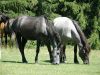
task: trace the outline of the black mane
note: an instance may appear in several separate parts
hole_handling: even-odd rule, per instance
[[[80,36],[81,40],[82,44],[83,42],[83,47],[88,47],[89,53],[90,51],[90,47],[88,43],[87,44],[87,39],[86,38],[79,25],[77,21],[73,20],[72,21],[76,29]]]

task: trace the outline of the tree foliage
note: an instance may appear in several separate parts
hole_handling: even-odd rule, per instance
[[[70,18],[78,21],[82,29],[87,37],[89,42],[90,42],[92,48],[95,49],[100,49],[100,0],[0,0],[0,11],[6,14],[12,18],[22,15],[26,15],[37,16],[45,14],[49,19],[53,19],[59,16],[66,16]]]

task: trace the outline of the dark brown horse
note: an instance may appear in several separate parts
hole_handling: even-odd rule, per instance
[[[50,49],[51,51],[50,47],[51,48],[50,46],[52,46],[53,50],[53,63],[55,64],[59,64],[59,54],[60,50],[59,52],[60,39],[59,35],[56,33],[54,28],[53,23],[49,22],[48,19],[43,16],[36,17],[26,16],[21,16],[17,18],[16,18],[14,22],[13,23],[12,28],[16,35],[17,40],[20,52],[22,56],[22,61],[26,63],[27,61],[24,54],[24,48],[27,41],[28,40],[37,40],[37,51],[36,49],[37,53],[35,58],[35,62],[37,62],[38,58],[37,59],[38,55],[37,55],[39,52],[41,42],[43,45],[43,43],[47,45],[49,51],[50,57],[51,59],[52,57],[52,55]]]
[[[12,27],[12,23],[13,23],[15,19],[9,19],[7,23],[6,22],[7,26],[4,28],[5,34],[5,36],[8,41],[8,36],[10,39],[10,47],[13,47],[16,41],[16,37],[14,32],[11,27]],[[7,42],[6,40],[6,44],[7,46]]]

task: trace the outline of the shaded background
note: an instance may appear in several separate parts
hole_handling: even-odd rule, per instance
[[[11,18],[14,18],[21,15],[26,15],[35,16],[44,15],[44,14],[51,20],[52,20],[57,17],[60,16],[65,16],[75,20],[78,21],[87,38],[88,38],[89,43],[90,42],[92,50],[93,49],[99,49],[100,51],[100,0],[0,0],[0,12],[1,12],[7,15]],[[34,43],[30,41],[29,43],[31,43],[31,44],[26,46],[30,47],[34,45],[33,44],[36,45]]]

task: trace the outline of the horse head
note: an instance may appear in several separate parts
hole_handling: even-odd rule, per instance
[[[80,36],[82,46],[81,44],[80,46],[79,55],[81,58],[84,64],[89,64],[89,57],[90,49],[90,45],[88,43],[86,38],[84,34],[79,26],[78,21],[77,23],[74,19],[73,22],[76,29]]]
[[[81,58],[84,64],[89,64],[89,56],[90,50],[90,46],[91,45],[87,44],[86,45],[82,47],[79,51],[79,55]]]
[[[5,24],[9,19],[9,17],[3,14],[1,15],[0,16],[0,23],[4,22]]]
[[[54,64],[59,64],[60,62],[60,58],[59,60],[60,54],[60,49],[61,43],[61,39],[57,31],[55,31],[54,25],[55,24],[51,21],[46,20],[47,26],[47,30],[49,34],[47,35],[51,35],[50,38],[52,46],[53,44],[53,48],[54,50],[52,52],[52,57],[53,55],[52,62]]]
[[[0,17],[0,27],[3,27],[3,30],[6,26],[7,28],[7,24],[9,20],[9,17],[3,14],[1,14]]]

